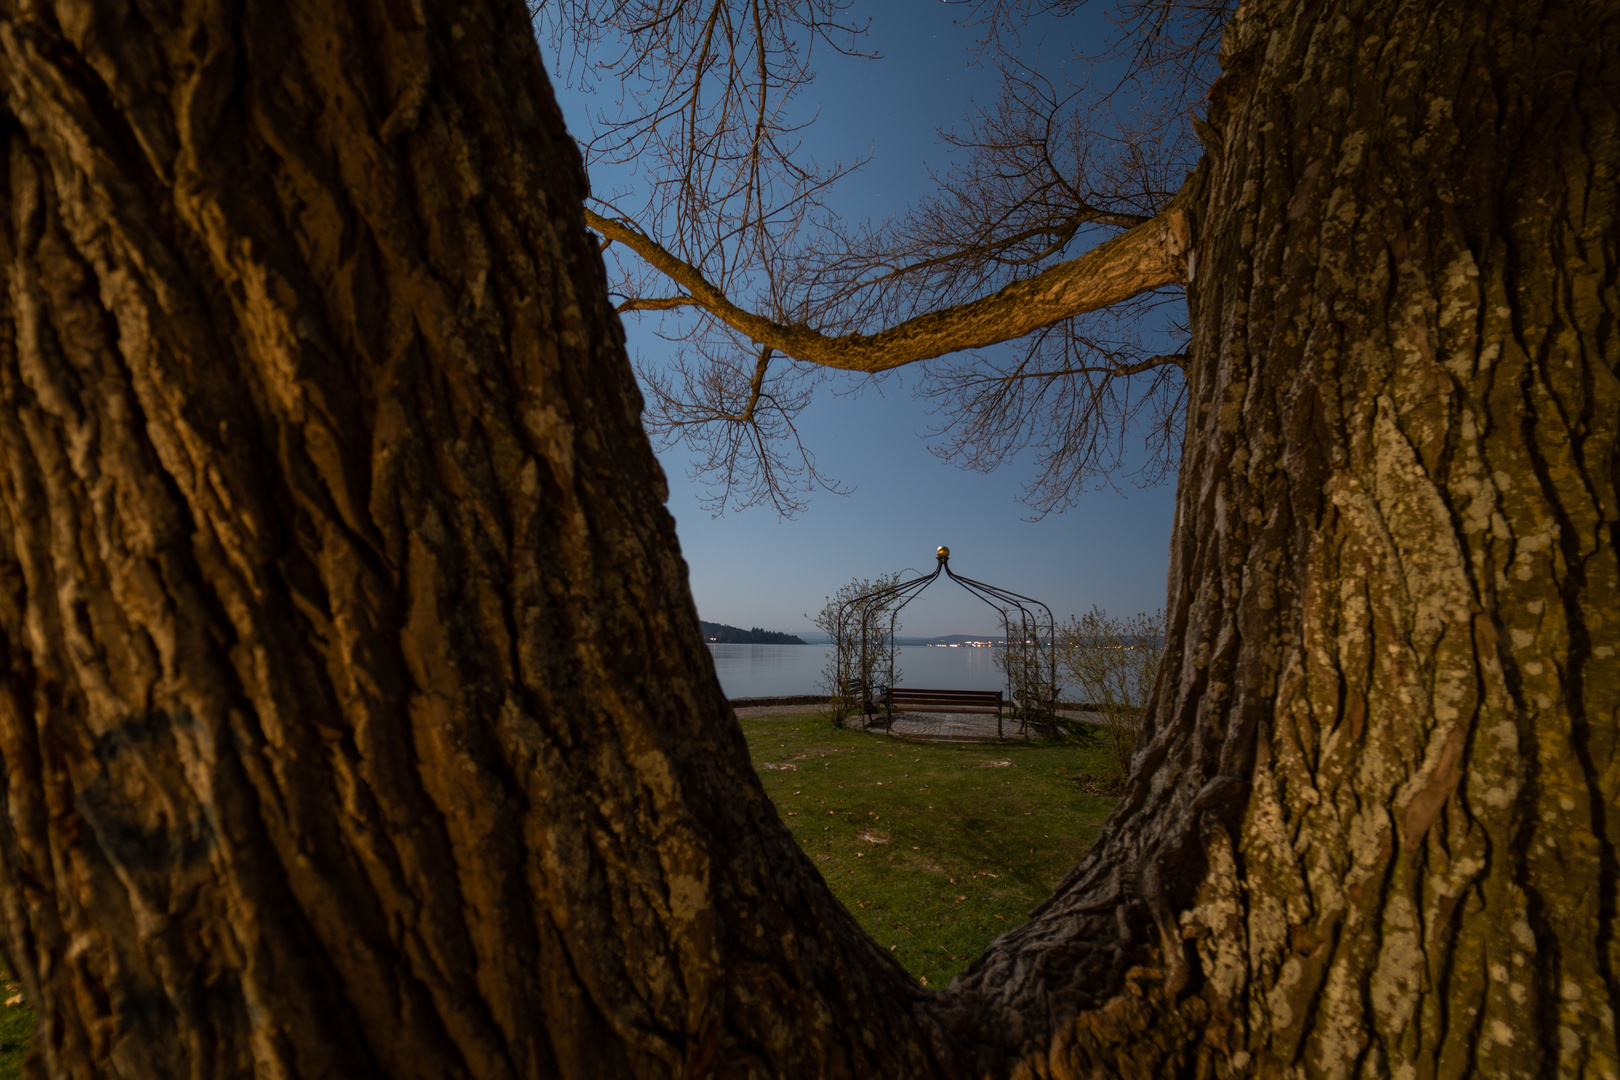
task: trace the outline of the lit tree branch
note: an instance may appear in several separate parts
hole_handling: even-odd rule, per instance
[[[586,207],[587,223],[601,235],[629,247],[654,268],[688,291],[692,302],[753,341],[803,361],[837,369],[875,373],[951,353],[1019,338],[1075,315],[1107,307],[1156,288],[1185,282],[1189,240],[1187,215],[1175,206],[1082,255],[973,301],[921,314],[877,333],[829,336],[805,324],[782,324],[738,306],[691,265],[679,259],[628,222],[604,217]]]
[[[698,302],[690,297],[677,296],[673,297],[643,298],[627,299],[616,307],[616,312],[620,314],[637,311],[669,310],[687,306],[695,306]]]

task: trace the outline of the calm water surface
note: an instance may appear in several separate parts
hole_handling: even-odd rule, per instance
[[[827,661],[828,645],[758,645],[709,643],[721,685],[729,698],[824,693],[817,685]],[[898,649],[899,685],[946,689],[1003,689],[1004,677],[993,665],[994,649],[902,646]]]

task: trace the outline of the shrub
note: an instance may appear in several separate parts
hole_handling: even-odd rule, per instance
[[[1119,619],[1094,606],[1090,612],[1065,622],[1058,630],[1057,662],[1061,676],[1075,693],[1102,717],[1104,732],[1111,754],[1115,781],[1122,784],[1129,774],[1144,713],[1162,654],[1166,624],[1163,610]]]
[[[861,598],[899,582],[900,573],[890,573],[870,580],[855,578],[827,599],[822,611],[813,618],[814,625],[830,638],[830,652],[817,687],[830,696],[829,708],[833,722],[840,726],[851,713],[864,710],[866,698],[882,687],[894,685],[899,673],[892,660],[890,618],[893,602],[865,601]]]

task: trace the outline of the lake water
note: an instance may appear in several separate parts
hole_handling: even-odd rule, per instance
[[[731,698],[826,693],[816,685],[827,662],[828,645],[759,645],[710,643],[717,673],[726,695]],[[993,665],[994,650],[987,648],[900,646],[897,651],[898,685],[946,689],[996,690],[1004,688],[1005,678]]]

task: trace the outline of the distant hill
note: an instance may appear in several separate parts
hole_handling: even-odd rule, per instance
[[[790,634],[764,630],[757,627],[745,630],[737,627],[700,620],[701,631],[707,641],[718,643],[772,644],[795,645],[807,644],[800,638]]]

